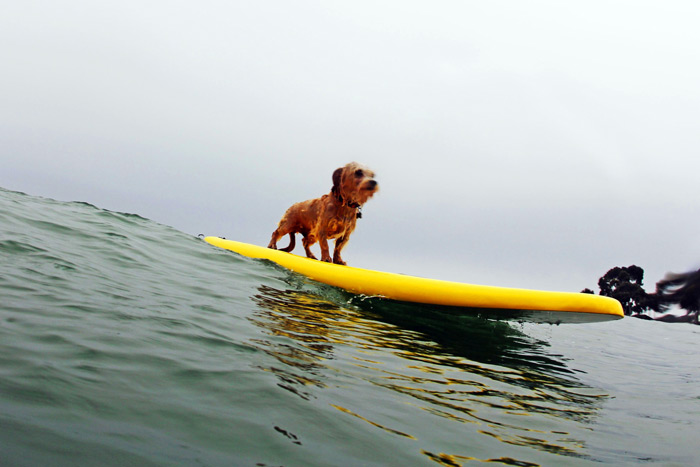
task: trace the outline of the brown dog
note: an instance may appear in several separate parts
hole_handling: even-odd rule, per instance
[[[333,174],[333,186],[330,193],[318,198],[294,204],[286,212],[280,221],[278,227],[273,233],[268,248],[277,249],[276,242],[286,234],[290,234],[290,245],[279,250],[289,252],[295,248],[295,233],[301,233],[303,237],[303,244],[307,257],[316,259],[310,249],[313,244],[319,242],[322,254],[322,261],[345,265],[340,255],[356,225],[356,221],[360,214],[360,207],[378,191],[378,185],[371,170],[353,161],[343,167],[336,169]],[[332,261],[329,253],[328,240],[336,238]]]

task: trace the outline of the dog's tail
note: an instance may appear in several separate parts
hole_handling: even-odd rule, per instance
[[[294,232],[289,234],[290,240],[290,242],[288,246],[284,248],[279,248],[280,251],[289,252],[291,252],[295,247],[295,236]]]

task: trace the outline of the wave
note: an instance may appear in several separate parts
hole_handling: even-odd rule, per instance
[[[14,447],[9,456],[36,462],[83,463],[100,459],[116,463],[304,464],[317,453],[313,446],[324,445],[329,457],[318,460],[319,464],[333,464],[339,457],[353,463],[466,462],[474,455],[454,451],[462,442],[479,446],[480,460],[553,463],[553,456],[590,457],[583,439],[608,397],[605,392],[584,384],[564,356],[552,352],[546,340],[530,337],[520,328],[507,323],[445,315],[428,307],[379,305],[314,282],[265,261],[249,259],[209,245],[197,238],[135,214],[112,212],[84,202],[63,202],[0,189],[0,433],[0,442]]]

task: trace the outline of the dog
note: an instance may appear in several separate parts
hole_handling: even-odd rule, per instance
[[[380,189],[374,178],[374,171],[356,162],[352,162],[335,170],[332,176],[333,185],[330,193],[317,198],[294,204],[286,211],[272,235],[268,248],[277,249],[277,241],[285,235],[290,234],[290,245],[279,250],[289,252],[295,248],[295,233],[301,233],[303,237],[302,243],[308,258],[317,259],[309,248],[317,242],[320,244],[322,261],[346,265],[341,256],[341,252],[355,228],[357,219],[361,216],[360,208]],[[333,256],[331,259],[328,243],[332,239],[336,239]]]

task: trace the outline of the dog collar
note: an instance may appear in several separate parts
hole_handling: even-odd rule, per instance
[[[359,208],[360,204],[356,202],[348,203],[346,204],[345,199],[340,195],[341,194],[336,192],[335,195],[336,198],[341,205],[346,205],[352,208]]]
[[[360,203],[354,202],[350,203],[346,203],[348,207],[353,208],[357,210],[357,218],[361,218],[362,216]],[[341,205],[346,205],[345,201],[341,195],[334,189],[335,195],[337,200],[338,200]]]

